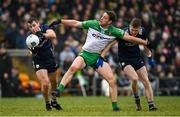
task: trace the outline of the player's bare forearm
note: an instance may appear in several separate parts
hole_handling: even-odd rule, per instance
[[[47,39],[51,39],[52,40],[56,39],[56,35],[54,31],[50,29],[49,28],[46,32],[45,34],[44,32],[44,35]]]
[[[63,25],[73,27],[81,27],[81,25],[82,25],[80,21],[74,20],[63,20],[62,18],[61,22]]]
[[[105,56],[111,47],[116,43],[117,43],[117,40],[115,40],[113,41],[107,45],[103,51],[101,53],[101,57],[105,57]]]
[[[147,45],[147,41],[136,37],[132,36],[127,33],[126,32],[123,38],[125,40],[133,43],[140,44],[146,46]]]

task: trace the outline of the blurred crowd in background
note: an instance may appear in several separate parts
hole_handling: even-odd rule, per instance
[[[82,21],[92,19],[99,19],[105,10],[111,10],[115,11],[118,17],[115,26],[121,28],[127,27],[132,18],[137,17],[142,18],[142,25],[147,31],[149,40],[153,43],[153,57],[156,63],[156,67],[152,68],[147,65],[147,68],[149,72],[151,82],[156,81],[156,79],[175,79],[180,77],[180,35],[178,32],[180,29],[180,0],[112,0],[0,0],[0,41],[1,45],[0,54],[1,60],[0,69],[1,81],[3,85],[2,79],[8,75],[12,77],[12,81],[16,77],[12,74],[17,72],[18,68],[15,68],[12,64],[8,64],[7,73],[5,76],[5,65],[7,68],[7,63],[6,61],[3,67],[4,56],[9,56],[5,53],[4,49],[27,49],[25,42],[27,29],[26,23],[28,19],[32,16],[37,16],[37,17],[41,23],[46,23],[50,24],[54,20],[62,18],[67,19],[74,19]],[[63,75],[69,67],[74,59],[78,54],[85,40],[86,35],[86,31],[81,29],[65,27],[62,25],[55,29],[57,36],[57,40],[55,43],[54,41],[56,57],[60,65],[61,75]],[[118,65],[117,59],[117,54],[118,50],[116,44],[110,51],[107,56],[107,59],[113,69],[113,70],[118,82],[117,82],[119,87],[129,87],[131,83],[120,69]],[[87,68],[81,72],[77,73],[75,77],[83,76],[86,79],[84,84],[89,93],[89,95],[92,94],[92,82],[93,77],[98,79],[100,77],[91,68]],[[177,88],[180,84],[180,83],[175,80],[170,80],[169,83],[163,82],[165,83],[160,85],[167,85],[173,89],[177,90]],[[126,95],[130,95],[128,91]],[[131,88],[127,88],[129,92],[130,89]]]

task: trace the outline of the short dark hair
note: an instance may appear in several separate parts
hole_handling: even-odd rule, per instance
[[[133,18],[130,23],[130,25],[134,28],[139,28],[141,25],[141,19],[137,18]]]
[[[110,21],[111,19],[113,24],[116,20],[117,18],[117,17],[115,12],[113,11],[106,11],[106,13],[108,14]]]
[[[28,20],[28,24],[29,22],[31,24],[33,21],[38,22],[38,19],[36,17],[32,17]]]

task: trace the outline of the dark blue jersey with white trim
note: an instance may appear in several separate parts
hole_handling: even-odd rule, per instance
[[[141,57],[139,45],[137,44],[132,43],[121,39],[119,39],[118,44],[118,52],[119,60],[128,59],[139,57]],[[136,37],[140,38],[144,40],[146,40],[147,36],[145,32],[145,30],[142,26],[139,32]],[[127,28],[122,29],[129,34],[130,34],[130,32],[129,27],[125,27]]]
[[[53,45],[50,39],[43,38],[42,40],[41,38],[39,45],[33,49],[31,49],[33,55],[33,59],[36,59],[45,60],[49,58],[54,58],[53,47]],[[47,24],[44,24],[40,25],[41,32],[46,33],[47,30],[50,29],[48,25]],[[30,32],[29,34],[31,34]]]
[[[50,39],[49,39],[44,38],[40,40],[40,42],[38,46],[31,50],[33,55],[33,62],[32,60],[33,66],[35,71],[37,71],[41,69],[45,69],[49,72],[47,73],[55,72],[59,66],[56,62],[53,49],[53,45]],[[42,25],[41,24],[40,28],[43,33],[46,33],[47,30],[50,29],[48,25],[46,24]]]

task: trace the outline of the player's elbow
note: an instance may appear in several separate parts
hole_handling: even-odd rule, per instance
[[[72,24],[72,27],[80,27],[81,22],[76,20],[74,20]]]
[[[55,39],[56,37],[56,35],[54,31],[53,30],[49,30],[47,31],[45,36],[50,39]]]
[[[52,39],[56,39],[56,34],[54,32],[51,36]]]

